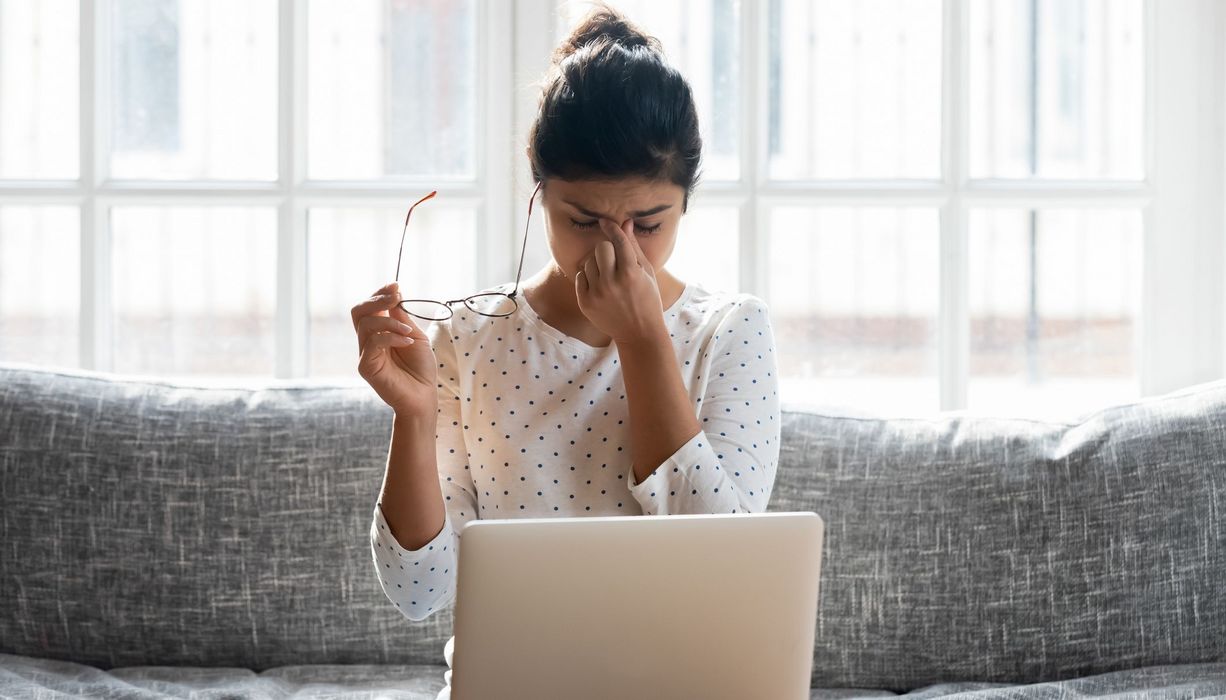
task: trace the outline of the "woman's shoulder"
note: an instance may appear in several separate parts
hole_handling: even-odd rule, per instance
[[[684,306],[686,311],[705,319],[708,324],[717,324],[738,310],[751,310],[755,313],[768,313],[765,301],[752,293],[721,289],[711,289],[698,282],[688,282],[689,291]]]

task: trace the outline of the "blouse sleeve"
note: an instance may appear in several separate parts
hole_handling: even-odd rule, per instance
[[[436,458],[441,489],[445,507],[445,519],[439,534],[418,550],[406,550],[392,534],[383,513],[381,501],[376,503],[370,533],[373,560],[385,595],[411,621],[422,621],[454,600],[460,532],[466,522],[476,517],[476,494],[469,467],[461,415],[456,352],[449,324],[438,320],[424,330],[438,361]]]
[[[746,294],[740,303],[719,322],[711,342],[713,358],[708,370],[710,374],[704,394],[698,401],[699,432],[679,448],[640,483],[634,483],[633,467],[629,468],[628,488],[646,515],[765,512],[773,487],[780,450],[781,419],[774,337],[766,304],[755,296]]]

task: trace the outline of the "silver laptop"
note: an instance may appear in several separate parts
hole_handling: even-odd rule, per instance
[[[580,517],[472,520],[462,528],[455,609],[455,641],[451,683],[453,700],[584,698],[809,699],[824,523],[814,512],[771,512],[755,514]]]

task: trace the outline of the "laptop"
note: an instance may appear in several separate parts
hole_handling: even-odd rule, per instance
[[[583,698],[809,699],[824,523],[814,512],[770,512],[753,514],[696,514],[470,520],[462,529],[455,606],[451,700]]]

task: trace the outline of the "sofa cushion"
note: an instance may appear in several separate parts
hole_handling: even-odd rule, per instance
[[[779,469],[769,511],[817,511],[826,523],[813,678],[814,687],[910,689],[940,682],[1036,683],[1153,665],[1226,661],[1223,533],[1226,493],[1226,381],[1109,409],[1066,423],[948,414],[918,418],[785,404]],[[254,388],[230,388],[0,363],[0,589],[0,652],[82,662],[105,669],[121,666],[231,666],[257,670],[300,664],[438,664],[452,628],[452,608],[414,624],[387,602],[371,569],[368,531],[387,456],[392,414],[367,386],[268,381]]]
[[[365,700],[372,697],[409,700],[436,700],[446,665],[325,665],[280,667],[257,672],[241,668],[160,667],[156,666],[116,668],[108,672],[77,663],[0,654],[0,697],[137,697],[154,700],[189,697],[218,697],[269,700],[292,697],[296,700],[352,698]],[[1075,697],[1126,700],[1142,697],[1152,700],[1218,696],[1226,693],[1226,663],[1166,666],[1120,671],[1080,679],[1025,685],[979,682],[948,682],[929,685],[900,695],[886,690],[851,688],[812,688],[809,700],[851,700],[901,696],[911,700],[952,697],[962,700],[1019,700]]]
[[[1091,413],[1071,422],[1006,419],[962,412],[925,417],[890,416],[791,404],[784,413],[780,465],[770,511],[815,511],[824,519],[825,535],[813,676],[815,687],[873,687],[903,689],[956,679],[1028,684],[1151,665],[1226,661],[1226,393],[1226,382],[1220,381]]]
[[[344,663],[439,664],[454,621],[450,610],[419,623],[408,622],[385,598],[372,567],[368,532],[386,461],[394,414],[367,386],[279,386],[271,379],[264,388],[222,388],[64,370],[49,370],[0,363],[0,572],[5,602],[0,608],[0,652],[82,662],[106,669],[131,665],[237,666],[259,670],[291,664]]]
[[[216,697],[229,699],[330,698],[417,700],[434,700],[444,685],[443,676],[446,665],[374,665],[357,663],[344,665],[297,665],[272,668],[258,672],[240,667],[141,666],[117,668],[107,671],[74,662],[0,654],[0,698],[40,698],[63,697],[92,698],[139,698],[143,700]]]

